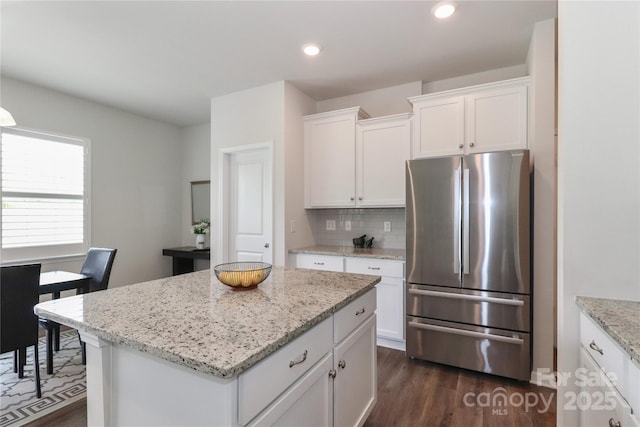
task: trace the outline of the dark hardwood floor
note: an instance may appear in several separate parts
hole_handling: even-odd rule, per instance
[[[469,427],[492,426],[556,426],[556,407],[555,390],[536,386],[531,384],[417,360],[407,359],[404,352],[378,347],[378,402],[364,425],[366,427],[382,427],[397,426],[402,427],[425,426]],[[544,402],[550,402],[547,407]]]
[[[550,427],[556,425],[556,404],[555,391],[530,384],[406,358],[404,352],[378,347],[378,401],[373,411],[365,423],[364,427],[391,427],[436,426],[457,427],[504,426],[512,427],[521,426]],[[87,425],[86,400],[82,400],[27,425],[30,427],[82,427]],[[538,403],[527,407],[527,403]],[[500,395],[505,396],[503,400],[499,399]],[[546,408],[544,402],[550,402]]]

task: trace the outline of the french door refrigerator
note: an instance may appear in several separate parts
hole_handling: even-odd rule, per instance
[[[530,180],[529,151],[519,150],[406,161],[407,198],[406,203],[407,285],[406,290],[406,356],[522,380],[530,380],[532,346],[531,333],[532,323],[530,249]]]

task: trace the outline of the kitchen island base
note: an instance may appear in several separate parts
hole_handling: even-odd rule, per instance
[[[87,344],[87,406],[88,426],[197,426],[208,425],[235,426],[290,425],[294,419],[296,425],[330,426],[335,425],[362,425],[376,403],[376,343],[375,287],[237,376],[227,379],[197,371],[127,346],[111,343],[88,332],[81,331],[82,340]]]

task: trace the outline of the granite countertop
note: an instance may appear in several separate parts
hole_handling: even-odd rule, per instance
[[[38,304],[34,309],[37,315],[94,335],[112,343],[129,347],[202,372],[224,378],[233,378],[303,333],[372,288],[380,281],[380,277],[322,271],[273,268],[270,276],[254,290],[235,291],[219,282],[212,269],[81,295],[63,298]]]
[[[585,314],[586,314],[607,332],[609,336],[623,348],[636,362],[640,362],[640,301],[619,300],[578,296],[576,302]]]
[[[289,250],[289,253],[311,254],[356,257],[373,258],[395,260],[404,261],[406,257],[406,251],[403,249],[367,248],[357,248],[345,246],[325,246],[319,245],[317,246],[312,246],[296,249]]]

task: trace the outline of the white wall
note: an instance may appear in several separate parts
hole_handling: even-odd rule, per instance
[[[109,286],[129,284],[169,276],[171,272],[171,259],[162,255],[162,249],[180,241],[181,206],[179,129],[173,126],[47,89],[2,77],[2,106],[11,111],[19,125],[28,128],[87,138],[91,140],[92,181],[91,186],[92,206],[91,233],[93,246],[113,247],[118,249]],[[62,269],[79,271],[82,261],[43,265],[43,270]]]
[[[317,102],[317,112],[324,112],[359,106],[372,117],[378,117],[388,115],[412,112],[412,107],[407,98],[420,95],[422,94],[422,81],[408,83],[352,95],[320,101]]]
[[[285,171],[284,158],[284,81],[278,82],[215,98],[211,102],[211,177],[217,184],[212,186],[212,230],[219,237],[222,233],[222,226],[219,217],[219,194],[221,194],[221,185],[218,168],[220,155],[219,150],[223,148],[267,142],[273,142],[273,237],[272,248],[274,265],[281,266],[285,265],[285,245],[284,232],[285,217],[284,213],[285,207],[284,180]],[[223,261],[221,238],[213,243],[211,261],[214,265]]]
[[[532,80],[529,96],[530,117],[532,125],[529,130],[529,145],[533,167],[533,195],[534,199],[533,208],[533,290],[534,302],[533,347],[533,370],[546,369],[548,373],[546,378],[534,378],[538,381],[551,381],[554,369],[555,321],[555,304],[556,288],[555,284],[556,236],[556,219],[555,108],[556,59],[555,50],[555,19],[537,23],[534,28],[527,59],[527,70]]]
[[[304,131],[303,116],[315,113],[316,105],[315,101],[289,83],[285,83],[284,102],[284,122],[285,168],[286,168],[284,185],[285,199],[285,251],[302,247],[313,245],[314,241],[311,218],[304,208]],[[289,265],[289,258],[285,252],[285,265]],[[292,229],[292,221],[296,222]]]
[[[477,85],[497,81],[526,76],[527,74],[526,65],[522,64],[509,67],[506,67],[468,75],[461,76],[437,81],[428,82],[424,82],[422,86],[422,94],[428,94],[448,90],[464,87]]]
[[[210,123],[183,128],[180,135],[181,141],[181,184],[182,206],[182,218],[181,225],[182,235],[181,246],[195,246],[195,235],[191,233],[192,218],[191,203],[191,187],[190,183],[193,181],[203,181],[210,180],[210,147],[211,143],[210,130]],[[209,247],[211,235],[207,235],[205,245]]]
[[[579,361],[579,313],[574,300],[577,295],[640,301],[640,132],[639,128],[640,106],[640,2],[580,1],[561,1],[558,5],[558,239],[558,371],[574,374]],[[558,426],[577,425],[577,412],[562,410],[566,392],[575,391],[575,385],[571,380],[566,387],[561,387],[558,394]]]

